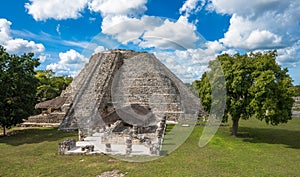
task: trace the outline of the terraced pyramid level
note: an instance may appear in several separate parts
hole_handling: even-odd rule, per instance
[[[78,127],[84,130],[93,129],[100,127],[108,126],[104,123],[112,121],[106,120],[112,112],[120,110],[131,105],[138,105],[150,110],[157,117],[165,117],[167,121],[177,122],[182,119],[196,118],[199,107],[199,101],[185,86],[182,81],[178,78],[152,54],[136,52],[124,50],[114,50],[96,54],[91,57],[90,61],[70,85],[61,95],[61,97],[68,97],[62,109],[66,111],[66,115],[59,129],[77,129]],[[127,120],[127,123],[134,124],[136,119],[145,119],[148,117],[143,115],[139,116],[132,108],[132,117],[123,117],[119,115],[121,119]]]

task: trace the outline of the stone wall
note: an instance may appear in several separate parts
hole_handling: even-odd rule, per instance
[[[52,112],[54,113],[46,114],[41,114],[33,116],[30,116],[26,122],[35,123],[61,123],[65,115],[64,113],[58,112]]]

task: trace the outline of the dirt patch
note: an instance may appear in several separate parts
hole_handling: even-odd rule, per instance
[[[114,170],[112,171],[107,171],[103,173],[102,174],[97,176],[98,177],[122,177],[126,175],[128,173],[123,174],[118,172],[120,171],[118,170]]]

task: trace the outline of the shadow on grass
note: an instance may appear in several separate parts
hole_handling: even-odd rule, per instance
[[[300,128],[299,131],[291,130],[278,129],[266,128],[256,128],[244,127],[240,127],[239,130],[240,132],[239,137],[244,139],[245,142],[258,143],[278,144],[282,144],[287,145],[288,148],[291,148],[300,149]]]
[[[3,143],[11,145],[16,146],[24,144],[31,144],[40,143],[46,141],[50,142],[68,138],[73,136],[76,135],[76,132],[68,132],[60,131],[59,132],[57,128],[29,128],[31,129],[15,130],[13,131],[12,135],[8,136],[0,136],[0,143]]]

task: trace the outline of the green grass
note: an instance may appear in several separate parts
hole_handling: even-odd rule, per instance
[[[300,176],[300,119],[293,119],[287,124],[282,124],[278,126],[270,126],[262,122],[253,119],[246,121],[241,121],[239,130],[240,134],[240,138],[234,138],[229,135],[230,127],[220,127],[217,133],[209,144],[202,148],[198,147],[198,141],[204,126],[197,126],[191,135],[182,146],[172,153],[155,161],[136,163],[126,162],[115,159],[105,155],[86,156],[82,155],[70,155],[63,156],[57,155],[57,151],[58,143],[68,138],[76,138],[76,132],[72,132],[66,133],[58,131],[54,128],[37,128],[20,130],[15,134],[8,137],[0,137],[0,176],[96,176],[105,171],[110,171],[116,169],[123,173],[128,172],[127,176],[219,176]]]

